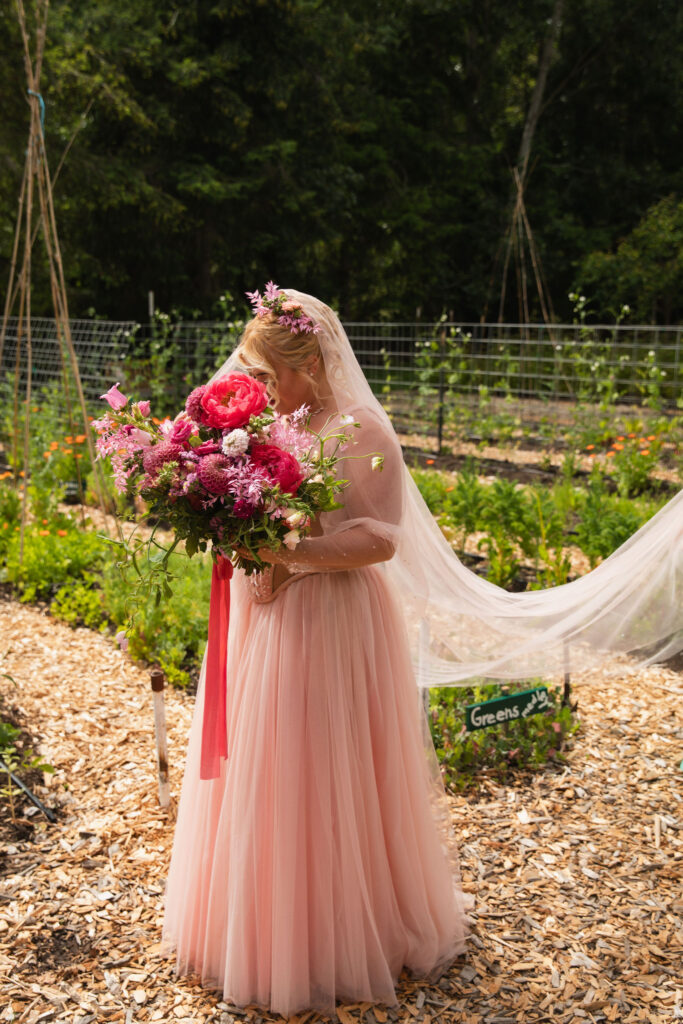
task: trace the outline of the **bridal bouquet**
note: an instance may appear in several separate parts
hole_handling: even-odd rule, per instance
[[[195,390],[186,399],[185,410],[172,421],[152,418],[149,401],[130,402],[115,384],[103,397],[111,407],[104,417],[94,422],[98,457],[110,456],[116,489],[131,496],[139,495],[148,506],[147,518],[168,523],[175,536],[168,548],[156,539],[156,526],[146,542],[115,541],[126,551],[123,566],[132,564],[145,590],[156,589],[156,600],[171,596],[168,557],[182,540],[188,557],[210,545],[214,556],[221,555],[249,573],[264,567],[257,549],[295,548],[318,513],[341,507],[336,497],[347,481],[336,476],[335,469],[350,438],[348,427],[357,426],[352,417],[343,417],[338,428],[322,434],[310,429],[308,409],[304,406],[290,415],[280,415],[269,406],[266,385],[246,374],[233,372]],[[140,551],[146,544],[148,557],[145,569],[140,569]],[[250,559],[234,552],[236,548],[250,552]],[[372,467],[381,468],[381,458],[374,458]]]

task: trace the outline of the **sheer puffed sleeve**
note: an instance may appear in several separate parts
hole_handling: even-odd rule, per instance
[[[345,410],[360,426],[352,429],[352,436],[337,467],[338,476],[349,481],[339,498],[344,504],[343,508],[320,516],[324,536],[305,537],[292,552],[282,552],[280,560],[291,569],[313,568],[331,570],[351,569],[389,560],[397,548],[405,498],[402,452],[394,431],[389,431],[376,412],[367,408]],[[373,469],[372,456],[378,454],[384,457],[383,469]]]

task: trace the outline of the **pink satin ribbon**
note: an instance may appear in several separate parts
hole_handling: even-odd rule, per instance
[[[203,716],[200,779],[205,780],[220,777],[221,759],[227,758],[227,725],[226,702],[227,678],[227,651],[230,603],[230,580],[233,574],[233,566],[229,560],[220,557],[214,564],[212,576]]]

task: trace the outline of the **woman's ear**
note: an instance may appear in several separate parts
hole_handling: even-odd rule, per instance
[[[314,377],[318,371],[319,363],[319,357],[320,356],[316,355],[311,357],[305,367],[305,371],[309,376]]]

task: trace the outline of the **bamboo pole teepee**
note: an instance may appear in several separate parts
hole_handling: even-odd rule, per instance
[[[0,365],[10,317],[18,301],[14,387],[14,438],[13,459],[15,486],[22,486],[22,509],[20,531],[20,560],[23,556],[28,504],[27,500],[30,469],[30,436],[32,364],[31,303],[31,274],[33,246],[38,233],[42,234],[47,262],[68,416],[72,432],[75,425],[69,380],[73,387],[94,474],[96,492],[101,508],[106,511],[102,473],[96,458],[76,354],[71,333],[65,275],[59,239],[44,136],[44,103],[39,89],[45,46],[49,0],[36,0],[32,30],[29,25],[23,0],[14,0],[22,40],[29,112],[29,130],[25,164],[19,198],[16,226],[0,336]],[[23,468],[19,472],[19,383],[22,347],[25,352],[27,369],[24,399]],[[83,497],[83,489],[79,474],[79,488]]]

